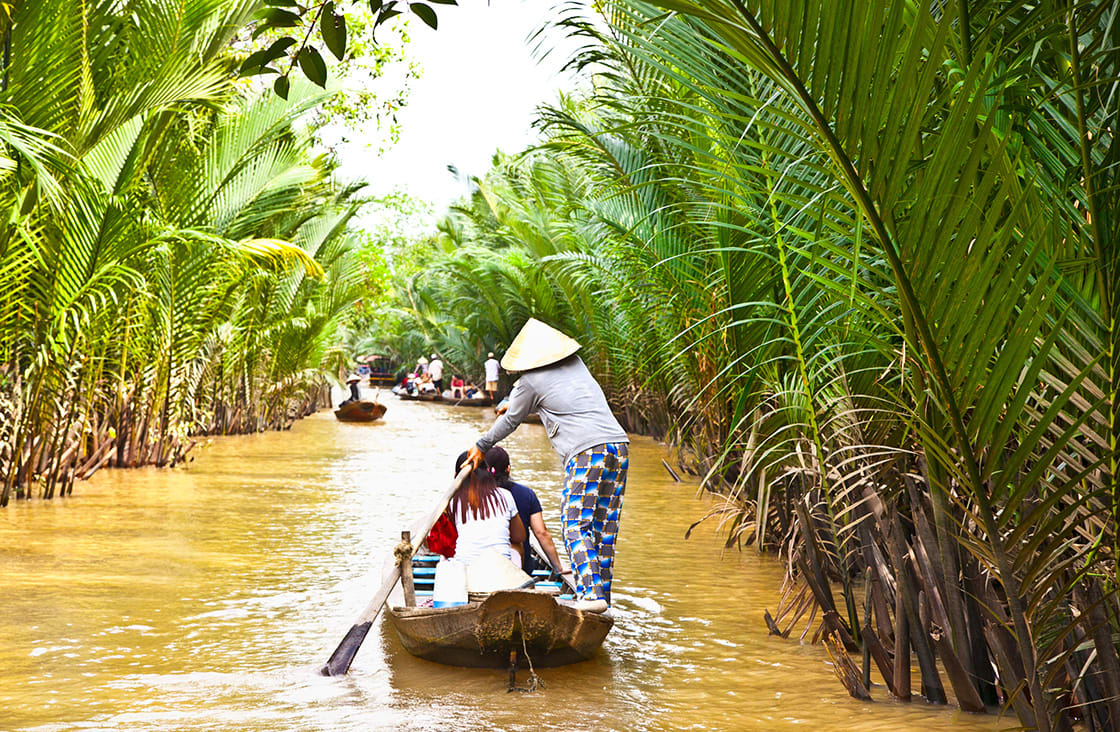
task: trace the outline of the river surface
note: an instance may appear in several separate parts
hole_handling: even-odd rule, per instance
[[[447,667],[409,657],[386,624],[370,633],[347,677],[321,678],[317,670],[369,601],[398,533],[424,512],[450,482],[454,459],[494,418],[487,410],[398,401],[393,397],[379,424],[341,424],[327,410],[300,422],[287,432],[215,439],[196,449],[187,468],[104,471],[63,500],[14,503],[0,514],[0,730],[389,730],[478,729],[660,730],[664,729],[989,730],[1001,727],[997,719],[924,704],[893,702],[882,685],[873,688],[874,703],[853,701],[835,679],[823,648],[768,636],[761,613],[776,606],[784,568],[752,551],[723,553],[715,531],[705,524],[686,542],[683,532],[710,507],[691,484],[673,482],[660,463],[666,448],[647,438],[634,437],[614,585],[616,624],[598,658],[575,666],[540,670],[545,687],[533,693],[507,693],[506,672]],[[513,477],[537,489],[550,527],[557,523],[559,462],[540,426],[524,425],[503,443],[511,455]]]

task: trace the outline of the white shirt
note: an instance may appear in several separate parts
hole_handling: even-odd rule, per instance
[[[432,380],[438,380],[442,379],[443,364],[441,360],[435,359],[430,362],[428,369],[428,371],[431,376]]]
[[[485,380],[489,382],[495,382],[499,380],[499,362],[495,359],[491,358],[484,362],[485,374]]]
[[[516,505],[511,493],[506,489],[498,488],[500,509],[485,519],[476,519],[468,507],[467,512],[467,520],[463,522],[460,515],[458,506],[454,506],[454,514],[453,518],[458,534],[455,547],[455,558],[468,565],[473,561],[487,548],[493,548],[520,566],[520,558],[510,544],[509,523],[517,513]]]

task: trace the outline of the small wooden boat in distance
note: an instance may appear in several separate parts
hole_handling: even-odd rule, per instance
[[[491,406],[492,402],[490,398],[485,392],[481,392],[473,397],[463,397],[456,399],[450,390],[443,392],[443,400],[451,406],[467,406],[482,407]]]
[[[361,400],[362,401],[350,402],[342,405],[334,412],[336,417],[339,421],[352,422],[372,422],[382,417],[387,409],[386,405],[376,402]]]
[[[442,608],[418,607],[389,607],[388,616],[404,647],[411,654],[424,659],[449,665],[473,667],[504,668],[509,666],[512,654],[516,654],[518,665],[526,664],[525,650],[533,667],[552,667],[589,660],[597,651],[614,623],[612,615],[581,611],[559,603],[554,594],[541,590],[505,590],[490,594],[481,600],[458,606]]]
[[[409,393],[403,389],[396,392],[398,397],[403,400],[410,401],[425,401],[436,402],[444,400],[442,395],[438,392]]]

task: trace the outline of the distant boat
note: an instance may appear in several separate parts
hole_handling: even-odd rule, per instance
[[[410,393],[403,389],[398,390],[394,389],[398,397],[403,400],[422,401],[427,401],[434,402],[443,400],[442,394],[436,392],[419,392],[414,394]]]
[[[335,410],[335,416],[339,421],[350,422],[372,422],[382,417],[387,409],[386,405],[376,402],[363,400],[344,404]]]
[[[359,373],[367,378],[370,387],[391,387],[396,383],[393,362],[388,356],[378,355],[367,355],[356,358],[363,364],[359,368]]]
[[[466,605],[439,608],[427,607],[388,607],[388,616],[404,647],[411,654],[430,661],[457,666],[507,668],[514,654],[520,667],[526,667],[526,651],[533,667],[553,667],[587,660],[595,655],[614,623],[611,614],[580,611],[558,601],[559,583],[547,581],[548,571],[537,571],[538,589],[500,591],[484,595],[473,595]],[[421,555],[413,559],[417,596],[429,595],[436,556]]]
[[[466,397],[457,399],[453,397],[450,390],[443,391],[443,400],[452,406],[467,406],[482,407],[489,406],[493,403],[488,394],[480,391],[474,397],[466,398]]]

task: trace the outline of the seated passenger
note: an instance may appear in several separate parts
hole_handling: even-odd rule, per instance
[[[543,520],[542,509],[539,499],[531,488],[514,482],[510,477],[510,462],[508,454],[501,446],[494,446],[485,455],[485,464],[494,476],[497,485],[509,491],[513,497],[521,520],[524,526],[533,532],[553,569],[557,572],[569,575],[570,571],[563,571],[559,556],[553,540]],[[521,570],[531,575],[536,566],[529,550],[530,545],[527,533],[522,550]]]
[[[451,395],[453,399],[462,399],[464,390],[464,381],[460,375],[456,374],[452,378],[450,385],[452,394]]]
[[[518,567],[522,564],[520,549],[526,537],[525,529],[518,514],[516,504],[509,491],[498,487],[492,474],[483,466],[473,471],[451,498],[448,510],[457,532],[455,547],[455,558],[468,565],[488,549],[496,550]],[[456,464],[460,466],[467,456],[464,452]]]
[[[361,397],[358,383],[361,377],[355,374],[351,374],[347,379],[347,383],[349,387],[350,394],[349,398],[341,402],[338,406],[342,406],[354,402],[360,401]]]

